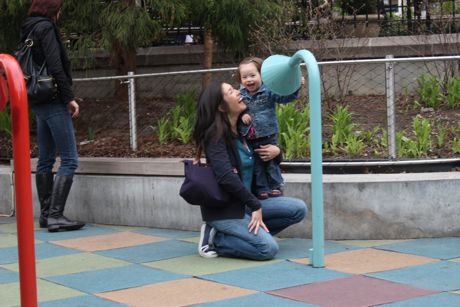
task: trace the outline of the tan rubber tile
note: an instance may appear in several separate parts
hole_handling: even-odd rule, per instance
[[[132,232],[119,232],[106,235],[100,235],[88,237],[78,238],[65,240],[49,241],[50,243],[87,252],[100,251],[128,247],[162,241],[167,240],[164,238],[145,235]]]
[[[331,254],[325,256],[325,262],[326,268],[342,272],[354,274],[361,274],[384,271],[435,262],[439,262],[439,260],[427,257],[391,252],[369,248],[367,249],[363,249]],[[298,263],[308,263],[306,258],[291,260]]]
[[[188,306],[194,304],[198,304],[253,294],[257,293],[257,291],[250,290],[199,279],[192,278],[173,281],[116,291],[95,294],[99,297],[136,307],[141,307],[160,306],[164,307],[171,306]]]

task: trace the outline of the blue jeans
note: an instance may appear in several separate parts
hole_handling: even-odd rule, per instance
[[[262,192],[269,192],[275,189],[279,189],[284,183],[279,165],[274,159],[267,161],[263,161],[257,153],[254,156],[254,191],[257,195]],[[277,145],[277,134],[269,136],[258,139],[247,140],[253,149],[257,149],[262,145],[272,144],[273,145]]]
[[[270,233],[267,233],[264,229],[260,228],[257,235],[249,232],[248,227],[251,217],[250,213],[246,213],[243,219],[231,219],[210,221],[206,223],[215,228],[216,233],[211,243],[219,255],[223,256],[256,260],[268,260],[274,258],[279,248],[277,243],[273,236],[289,226],[302,221],[307,212],[307,208],[304,202],[300,199],[288,197],[278,197],[261,200],[263,219]]]
[[[36,116],[37,130],[39,153],[36,173],[39,174],[51,172],[58,152],[61,159],[61,163],[56,176],[72,176],[78,166],[78,157],[74,129],[71,116],[68,111],[67,106],[62,103],[56,101],[52,103],[34,105],[31,107]]]

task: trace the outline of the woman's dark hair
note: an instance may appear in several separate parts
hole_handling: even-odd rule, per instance
[[[199,96],[196,122],[193,135],[194,142],[199,153],[205,150],[207,144],[212,141],[217,141],[223,137],[228,145],[232,137],[230,122],[228,118],[228,106],[223,97],[222,88],[223,82],[219,82],[213,81],[210,85],[203,90]]]
[[[33,0],[28,12],[28,16],[42,16],[52,18],[52,19],[56,17],[62,5],[62,0]]]
[[[238,69],[235,75],[235,79],[238,83],[242,83],[241,82],[240,65],[245,64],[253,63],[256,67],[259,73],[261,73],[261,68],[263,61],[261,58],[255,57],[245,57],[239,64]]]

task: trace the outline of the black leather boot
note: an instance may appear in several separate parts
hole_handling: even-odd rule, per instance
[[[53,188],[51,199],[51,203],[48,217],[47,222],[48,232],[55,232],[61,230],[69,231],[70,230],[77,230],[83,227],[86,224],[81,222],[76,221],[72,221],[66,218],[63,214],[67,198],[71,188],[73,180],[73,176],[56,176],[54,183]]]
[[[35,176],[37,192],[40,204],[40,211],[39,224],[40,228],[47,228],[47,221],[51,200],[51,196],[52,194],[54,177],[53,173],[49,172],[50,173],[37,174]]]

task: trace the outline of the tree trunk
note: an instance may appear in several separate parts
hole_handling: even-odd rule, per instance
[[[204,33],[204,44],[203,65],[203,69],[208,69],[212,68],[213,54],[213,42],[212,33],[210,29],[206,29]],[[212,75],[211,77],[211,73],[204,73],[202,79],[202,87],[203,89],[208,86],[211,81]]]
[[[127,75],[129,71],[136,71],[136,49],[129,49],[123,48],[119,42],[115,41],[113,44],[111,61],[113,66],[117,71],[117,75]],[[119,79],[114,81],[116,82],[115,89],[115,93],[116,97],[126,98],[128,93],[126,84],[122,84]]]

